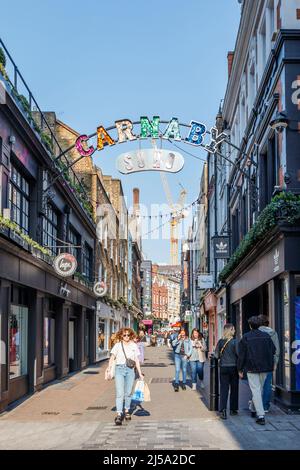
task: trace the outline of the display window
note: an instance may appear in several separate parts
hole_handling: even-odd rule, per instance
[[[49,318],[48,316],[44,318],[44,340],[43,349],[44,367],[49,367],[54,365],[55,363],[55,320],[54,318],[50,316]]]
[[[104,351],[105,347],[105,333],[106,335],[105,326],[105,320],[101,318],[98,318],[97,331],[97,348],[98,352],[100,352]]]
[[[9,321],[9,330],[10,350],[9,348],[10,358],[9,370],[10,380],[21,376],[27,375],[28,349],[28,308],[19,306],[12,305]]]

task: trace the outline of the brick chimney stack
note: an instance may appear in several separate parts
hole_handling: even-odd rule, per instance
[[[234,51],[229,51],[227,56],[228,64],[228,78],[229,78],[231,74],[232,68],[234,57]]]
[[[133,191],[133,201],[134,207],[139,207],[139,194],[140,192],[138,188],[134,188]]]

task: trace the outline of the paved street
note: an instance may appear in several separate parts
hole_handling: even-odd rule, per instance
[[[104,381],[105,363],[90,368],[72,376],[67,379],[53,384],[0,417],[0,449],[176,449],[180,450],[189,449],[300,449],[300,415],[288,415],[273,406],[265,427],[258,426],[245,409],[248,397],[245,384],[241,388],[241,411],[239,417],[230,417],[225,423],[207,408],[208,386],[203,393],[191,391],[190,387],[185,391],[174,393],[171,383],[174,373],[172,354],[166,347],[159,348],[146,348],[146,358],[144,370],[151,392],[152,401],[145,404],[145,411],[136,408],[131,422],[120,427],[114,426],[114,383]]]

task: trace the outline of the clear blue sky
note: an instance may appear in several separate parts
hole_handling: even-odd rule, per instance
[[[128,1],[82,0],[16,0],[1,3],[1,36],[33,92],[42,109],[56,112],[59,118],[81,133],[92,133],[100,123],[106,126],[112,125],[116,119],[127,118],[137,121],[141,115],[158,115],[167,120],[175,115],[182,122],[188,123],[192,119],[200,120],[210,126],[214,123],[214,119],[225,90],[227,79],[227,51],[234,49],[240,16],[240,6],[236,0],[132,0]],[[145,205],[166,203],[166,197],[163,191],[159,174],[143,173],[127,176],[120,175],[115,168],[115,158],[127,148],[136,149],[136,142],[128,147],[118,146],[95,154],[95,162],[104,172],[121,178],[130,206],[132,188],[136,186],[141,189],[141,202]],[[167,175],[175,201],[178,197],[180,189],[179,182],[188,190],[187,203],[193,202],[197,198],[203,162],[183,154],[185,158],[185,168],[180,174]],[[143,246],[145,254],[156,262],[169,262],[169,242],[158,240],[144,241]],[[205,159],[205,151],[181,144],[183,148]],[[161,223],[158,219],[152,222],[152,229]]]

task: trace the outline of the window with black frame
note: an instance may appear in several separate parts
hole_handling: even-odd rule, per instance
[[[29,234],[29,182],[21,173],[18,169],[13,166],[11,168],[11,173],[9,195],[9,203],[11,214],[11,220],[17,224],[25,233]]]
[[[43,218],[43,236],[42,238],[43,242],[43,246],[46,246],[53,256],[56,256],[57,252],[57,248],[58,242],[57,243],[58,225],[58,217],[57,213],[52,205],[48,205],[47,207],[45,216]]]
[[[79,266],[80,264],[80,248],[78,248],[80,245],[80,237],[76,231],[70,226],[68,232],[68,242],[71,246],[70,247],[70,252],[76,259],[78,263]]]
[[[87,279],[91,281],[92,279],[92,250],[88,245],[86,242],[83,247],[82,254],[82,273]]]

